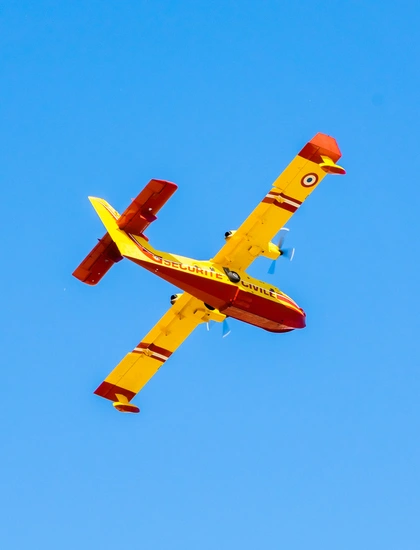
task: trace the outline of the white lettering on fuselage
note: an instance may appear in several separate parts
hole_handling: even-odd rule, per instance
[[[133,239],[139,247],[145,254],[148,258],[157,263],[166,267],[204,276],[210,278],[221,280],[225,278],[222,274],[216,271],[204,269],[195,265],[190,265],[166,259],[151,252],[138,242],[137,239]],[[267,289],[250,282],[242,280],[240,282],[242,286],[252,292],[253,291],[262,295],[268,296],[282,302],[287,302],[297,307],[299,307],[290,298],[272,289]]]

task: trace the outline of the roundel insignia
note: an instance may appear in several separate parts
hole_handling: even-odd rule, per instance
[[[315,185],[318,181],[318,177],[315,173],[311,173],[306,175],[301,179],[301,185],[303,185],[305,187],[311,187]]]

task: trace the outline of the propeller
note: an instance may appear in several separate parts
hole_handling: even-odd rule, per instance
[[[222,338],[224,338],[230,334],[231,330],[226,320],[227,319],[225,319],[222,324]]]
[[[283,248],[284,242],[289,229],[285,227],[280,230],[278,245],[277,243],[280,254],[279,258],[282,257],[289,259],[289,261],[292,261],[295,253],[295,248]],[[268,273],[272,275],[275,273],[276,264],[277,260],[273,260],[269,268]]]
[[[231,332],[231,330],[226,320],[226,318],[222,323],[222,338],[224,338],[228,336]],[[207,331],[210,331],[212,324],[211,326],[210,322],[207,322],[206,325]]]

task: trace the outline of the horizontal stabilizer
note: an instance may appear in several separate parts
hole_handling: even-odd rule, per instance
[[[144,237],[144,231],[156,218],[157,213],[177,189],[177,185],[168,181],[152,179],[120,216],[111,206],[98,199],[94,200],[105,206],[116,222],[118,228],[126,233]],[[77,278],[88,285],[96,285],[114,264],[122,259],[119,249],[108,232],[100,239],[98,243],[72,274]]]
[[[146,229],[156,218],[157,213],[173,194],[177,189],[177,185],[168,181],[152,179],[122,214],[118,220],[118,227],[128,233],[136,235],[142,235]]]
[[[80,281],[90,285],[96,285],[114,264],[123,259],[116,245],[113,241],[108,233],[105,235],[76,269],[73,273],[73,276],[80,280]]]

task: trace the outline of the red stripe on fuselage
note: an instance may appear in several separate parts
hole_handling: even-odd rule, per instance
[[[185,291],[229,316],[274,332],[282,332],[290,329],[301,328],[305,327],[305,317],[304,313],[296,310],[296,305],[291,303],[294,307],[289,307],[284,303],[272,300],[265,296],[265,293],[255,294],[247,291],[239,286],[235,286],[226,282],[195,275],[189,272],[141,261],[135,260],[138,264]],[[285,296],[284,300],[289,301]]]
[[[222,276],[218,273],[221,279],[215,278],[216,272],[211,272],[213,276],[204,277],[196,274],[185,269],[171,267],[160,264],[154,264],[144,261],[133,259],[134,262],[199,299],[215,308],[219,309],[226,306],[226,304],[232,301],[236,292],[237,288],[224,281]]]

